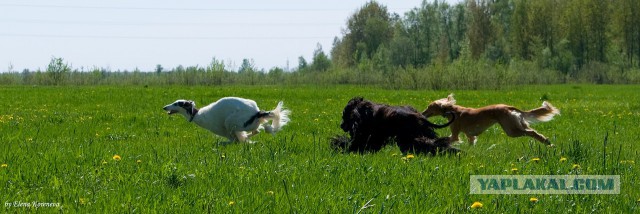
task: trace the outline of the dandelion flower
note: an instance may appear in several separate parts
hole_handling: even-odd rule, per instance
[[[635,161],[633,160],[623,160],[619,162],[622,164],[627,164],[625,163],[631,164],[635,164]]]
[[[471,208],[475,209],[478,208],[482,208],[483,206],[483,204],[479,202],[474,202],[471,206]]]
[[[576,170],[577,169],[581,169],[581,166],[578,164],[573,164],[572,167],[572,169]]]
[[[532,197],[528,200],[533,203],[537,203],[538,202],[538,198],[534,197]]]
[[[408,154],[406,157],[407,159],[411,159],[416,157],[412,154]]]
[[[542,159],[538,158],[532,158],[532,161],[534,162],[538,162]]]
[[[233,201],[231,201],[227,204],[230,206],[236,205],[235,204],[235,202]]]
[[[113,160],[118,161],[122,160],[121,159],[121,156],[120,156],[116,154],[116,155],[113,156]]]
[[[560,162],[566,162],[567,160],[567,158],[563,157],[561,157],[560,160]]]
[[[8,164],[4,163],[5,164],[1,164],[0,167],[3,168],[7,168],[8,166]]]

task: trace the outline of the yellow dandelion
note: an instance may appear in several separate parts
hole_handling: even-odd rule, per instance
[[[121,160],[121,156],[120,156],[116,154],[116,156],[115,154],[112,158],[114,159],[112,160],[119,161]]]
[[[563,157],[561,157],[560,160],[560,162],[566,162],[567,160],[567,158]]]
[[[532,161],[534,162],[538,162],[542,159],[538,158],[532,158]]]
[[[576,170],[577,169],[581,169],[581,166],[578,164],[573,164],[572,167],[572,169]]]
[[[537,203],[538,202],[538,198],[534,197],[532,197],[528,200],[533,203]]]
[[[235,204],[235,202],[233,201],[231,201],[227,204],[230,206],[236,205]]]
[[[3,168],[7,168],[8,166],[8,164],[4,163],[5,164],[1,164],[0,167]]]
[[[416,157],[412,154],[408,154],[406,157],[407,159],[411,159]]]
[[[633,160],[623,160],[619,162],[622,164],[635,164],[635,161]]]
[[[478,208],[482,208],[483,206],[483,204],[479,202],[474,202],[471,206],[471,208],[475,209]]]

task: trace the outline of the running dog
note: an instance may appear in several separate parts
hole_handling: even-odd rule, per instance
[[[442,128],[447,126],[453,122],[453,117],[447,124],[441,125],[432,124],[416,110],[409,106],[390,106],[371,102],[360,97],[355,97],[348,102],[343,111],[342,118],[341,129],[349,134],[349,138],[345,137],[332,137],[332,147],[337,150],[351,152],[374,152],[395,141],[402,152],[424,153],[451,152],[458,152],[456,148],[451,147],[448,138],[439,138],[433,128]]]
[[[457,119],[450,125],[451,133],[450,141],[454,142],[459,141],[458,136],[460,132],[464,133],[467,137],[472,145],[476,144],[478,135],[479,135],[495,123],[499,123],[502,128],[508,136],[512,137],[529,136],[546,145],[553,146],[546,137],[540,134],[529,126],[529,123],[542,122],[550,121],[555,115],[559,115],[560,111],[548,102],[544,101],[541,107],[527,111],[522,111],[514,107],[503,104],[499,104],[491,105],[477,109],[464,107],[457,105],[452,93],[448,97],[431,102],[428,106],[422,113],[427,118],[440,115],[444,117],[452,117],[446,113],[453,112]]]
[[[185,117],[189,122],[193,122],[199,126],[210,131],[215,134],[226,138],[231,141],[246,142],[252,136],[259,133],[262,128],[267,132],[274,134],[282,129],[289,121],[290,110],[284,109],[282,101],[278,103],[276,108],[268,112],[260,111],[255,101],[247,99],[235,97],[226,97],[199,109],[197,109],[194,101],[186,100],[178,100],[171,104],[164,106],[163,109],[170,115],[179,113]],[[266,123],[271,120],[271,124]]]

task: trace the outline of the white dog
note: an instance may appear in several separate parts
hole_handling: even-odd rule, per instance
[[[176,113],[182,114],[189,122],[193,122],[217,135],[225,137],[232,141],[236,141],[243,142],[248,141],[248,138],[260,132],[260,129],[265,129],[266,132],[274,134],[282,129],[289,121],[290,110],[284,109],[282,100],[280,101],[275,109],[268,112],[260,111],[255,101],[247,99],[235,97],[226,97],[199,109],[196,108],[195,102],[188,100],[178,100],[171,104],[167,105],[163,108],[170,115]],[[271,120],[271,124],[266,123]]]

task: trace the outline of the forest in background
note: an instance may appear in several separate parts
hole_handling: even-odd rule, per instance
[[[329,52],[325,52],[320,45],[313,52],[313,58],[308,61],[301,56],[298,60],[298,66],[291,71],[276,67],[268,70],[256,68],[252,59],[245,59],[237,70],[226,62],[213,58],[210,64],[205,66],[183,66],[167,69],[157,64],[155,71],[114,71],[96,67],[88,70],[73,68],[61,58],[54,57],[44,71],[11,71],[0,74],[0,84],[73,85],[116,84],[153,85],[164,84],[210,85],[245,84],[251,85],[272,84],[355,84],[378,85],[388,88],[431,89],[453,88],[464,89],[498,88],[507,85],[580,83],[607,84],[640,84],[640,1],[636,0],[469,0],[452,6],[442,1],[423,1],[422,5],[402,15],[388,13],[387,7],[374,1],[366,3],[348,19],[341,35],[337,35]]]

